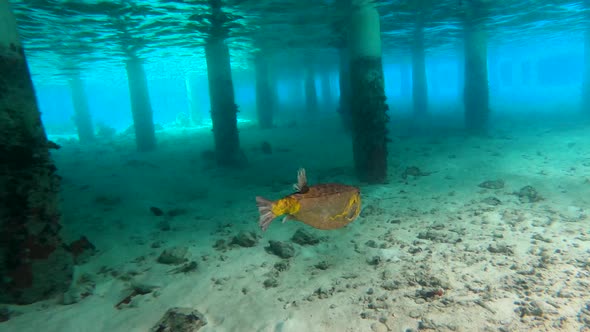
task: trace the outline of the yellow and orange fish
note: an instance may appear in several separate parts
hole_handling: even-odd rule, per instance
[[[361,208],[360,190],[358,187],[335,183],[320,184],[308,187],[305,169],[298,169],[298,182],[294,187],[296,192],[276,201],[271,201],[259,196],[255,197],[260,215],[259,225],[264,232],[276,217],[284,215],[283,223],[289,220],[297,220],[318,229],[327,230],[341,228],[355,220],[359,215]]]

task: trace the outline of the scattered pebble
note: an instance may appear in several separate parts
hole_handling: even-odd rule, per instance
[[[253,232],[247,232],[241,231],[235,236],[233,238],[230,244],[231,245],[238,245],[242,247],[254,247],[258,242],[258,236]]]
[[[427,176],[433,173],[431,172],[425,172],[421,171],[418,167],[414,166],[410,166],[405,169],[401,176],[404,180],[407,179],[408,176],[418,177]]]
[[[484,199],[483,198],[482,202],[489,205],[493,206],[497,206],[502,204],[501,200],[495,197],[488,197]]]
[[[298,244],[303,245],[314,245],[319,243],[320,239],[309,231],[305,229],[301,228],[299,228],[294,234],[291,238],[292,241]]]
[[[182,273],[184,274],[196,271],[198,267],[198,263],[195,261],[191,261],[189,262],[184,264],[180,267],[171,270],[167,273],[174,274]]]
[[[157,259],[157,262],[161,264],[174,265],[178,265],[183,263],[187,261],[187,258],[184,258],[187,256],[188,248],[186,247],[175,247],[164,250]]]
[[[218,239],[213,246],[213,248],[219,251],[224,251],[228,249],[228,247],[226,241],[222,239]]]
[[[285,242],[269,240],[269,246],[265,248],[268,252],[275,255],[285,259],[293,257],[295,254],[295,250],[292,244]]]
[[[196,332],[204,326],[207,325],[207,321],[204,315],[195,309],[175,307],[168,310],[160,320],[151,328],[150,332]]]
[[[376,322],[371,324],[371,330],[374,332],[385,332],[389,331],[386,325],[380,322]]]
[[[279,284],[277,279],[273,277],[271,278],[269,278],[265,280],[264,279],[263,286],[266,288],[271,288],[278,287]]]
[[[515,192],[515,195],[517,195],[522,203],[532,203],[537,202],[543,200],[543,198],[537,191],[534,187],[530,186],[524,186],[517,192]]]
[[[151,211],[153,215],[158,216],[162,216],[164,215],[164,211],[161,209],[157,207],[152,206],[151,208],[150,206],[150,211]]]
[[[514,254],[514,253],[510,246],[503,244],[497,244],[493,245],[489,245],[487,250],[492,253],[499,254],[503,254],[508,255],[510,256]]]
[[[86,263],[90,258],[96,254],[96,249],[94,245],[90,242],[86,236],[81,236],[78,240],[74,241],[65,247],[72,255],[75,264],[80,265]]]
[[[380,256],[374,256],[366,261],[370,265],[375,266],[379,265],[383,262],[383,258]]]
[[[482,188],[491,189],[500,189],[504,188],[504,181],[500,179],[496,180],[488,180],[481,183],[478,186]]]
[[[327,270],[329,267],[329,263],[326,261],[322,261],[314,265],[315,268],[322,270]]]

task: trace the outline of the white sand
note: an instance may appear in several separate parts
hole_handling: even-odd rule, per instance
[[[144,154],[135,153],[132,142],[99,145],[91,148],[68,144],[54,154],[63,179],[63,205],[65,237],[70,241],[85,234],[100,251],[85,264],[76,267],[76,275],[90,274],[96,285],[93,294],[72,305],[63,305],[56,299],[26,306],[9,306],[18,314],[0,325],[0,331],[148,331],[171,306],[192,307],[202,312],[209,322],[201,331],[400,331],[430,328],[442,331],[584,331],[580,312],[590,298],[590,135],[582,124],[574,126],[535,127],[507,126],[488,137],[469,137],[454,133],[416,137],[401,137],[394,132],[390,150],[390,180],[388,185],[361,186],[364,210],[359,219],[342,230],[318,231],[297,222],[282,224],[277,219],[263,235],[258,229],[254,195],[275,199],[290,192],[299,166],[306,166],[311,183],[335,181],[357,184],[353,174],[350,139],[337,129],[278,128],[267,132],[248,127],[241,130],[242,144],[252,164],[248,169],[231,171],[212,168],[199,155],[212,144],[210,130],[190,131],[183,135],[159,133],[159,152]],[[265,289],[263,283],[281,259],[263,250],[270,240],[287,241],[301,227],[325,239],[316,246],[294,245],[298,254],[289,260],[289,269],[278,275],[278,287]],[[174,246],[188,246],[190,259],[198,261],[198,271],[185,274],[168,274],[173,267],[155,262],[162,250]],[[263,236],[254,248],[235,247],[223,252],[212,248],[219,238],[228,241],[241,230],[252,231]],[[129,293],[130,281],[158,287],[153,293],[135,296],[130,305],[118,309],[114,306]],[[514,193],[527,184],[533,186],[545,199],[535,203],[521,203]],[[186,209],[185,215],[156,217],[149,211],[151,205],[165,210]],[[402,179],[402,172],[411,165],[433,174]],[[477,187],[481,181],[503,179],[506,187],[496,190]],[[273,145],[273,155],[262,154],[258,145],[265,139]],[[416,292],[442,289],[443,295],[421,299]],[[481,201],[492,195],[502,202],[496,207]],[[168,219],[171,230],[161,232],[157,223]],[[313,267],[322,260],[329,264],[327,271]],[[382,259],[378,265],[368,264],[376,255]],[[521,318],[519,307],[529,308]],[[365,244],[374,239],[377,249]]]

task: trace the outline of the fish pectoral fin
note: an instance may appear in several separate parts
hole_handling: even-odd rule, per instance
[[[282,223],[284,223],[290,220],[293,220],[294,218],[293,216],[289,215],[285,215],[282,220]]]

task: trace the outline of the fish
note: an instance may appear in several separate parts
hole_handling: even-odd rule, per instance
[[[341,228],[352,222],[359,216],[361,209],[361,202],[360,189],[354,186],[337,183],[327,183],[308,186],[305,168],[300,168],[297,174],[297,182],[294,186],[295,192],[280,199],[272,201],[260,196],[256,196],[256,201],[259,213],[259,225],[263,232],[267,230],[271,222],[278,217],[283,216],[283,223],[289,220],[299,221],[318,229],[325,230],[331,230]]]

